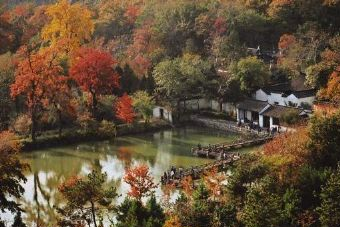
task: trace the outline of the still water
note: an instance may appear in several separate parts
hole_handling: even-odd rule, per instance
[[[206,159],[198,158],[192,156],[190,150],[192,146],[197,146],[198,143],[205,145],[223,142],[232,141],[241,136],[234,134],[228,134],[207,129],[190,127],[170,129],[154,133],[148,133],[141,135],[127,136],[116,138],[115,140],[77,144],[76,145],[53,148],[22,154],[22,160],[30,164],[32,170],[26,173],[27,182],[24,186],[25,189],[24,198],[22,202],[26,213],[25,218],[28,223],[35,223],[38,218],[45,223],[52,224],[55,220],[54,206],[59,204],[61,200],[58,190],[58,185],[70,176],[77,175],[84,175],[88,173],[93,169],[99,169],[108,174],[108,180],[114,183],[120,196],[117,202],[122,201],[129,188],[122,180],[126,167],[140,163],[146,163],[155,179],[155,182],[159,182],[160,176],[171,166],[177,166],[188,167],[202,164],[212,161]],[[160,195],[161,191],[158,187],[156,194]]]

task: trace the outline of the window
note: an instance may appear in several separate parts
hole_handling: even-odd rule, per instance
[[[274,102],[275,105],[279,105],[279,102]]]

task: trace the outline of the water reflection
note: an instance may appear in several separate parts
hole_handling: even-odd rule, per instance
[[[74,175],[84,175],[89,173],[93,169],[101,170],[107,173],[109,181],[117,187],[117,193],[123,195],[117,199],[117,202],[121,202],[128,189],[128,185],[121,181],[126,167],[142,162],[148,165],[157,182],[159,182],[160,176],[172,165],[185,167],[203,164],[210,160],[192,157],[190,148],[198,144],[207,145],[236,139],[240,136],[233,134],[225,134],[201,128],[180,128],[182,129],[166,130],[161,132],[132,136],[121,137],[113,141],[107,141],[91,143],[85,143],[72,146],[67,146],[32,152],[22,155],[22,159],[31,165],[31,172],[26,174],[28,181],[24,186],[25,190],[23,205],[26,212],[25,219],[29,226],[55,226],[56,220],[55,206],[62,203],[62,199],[57,188],[64,180]],[[159,187],[156,192],[157,196],[161,194]]]

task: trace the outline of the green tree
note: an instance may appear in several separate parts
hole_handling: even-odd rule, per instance
[[[280,118],[280,122],[287,123],[285,124],[291,125],[295,125],[301,121],[301,117],[299,115],[298,111],[292,110],[290,110],[284,113],[283,114]]]
[[[191,225],[199,227],[206,227],[211,226],[212,222],[212,213],[211,211],[212,207],[208,201],[209,197],[209,193],[207,189],[203,183],[201,183],[195,191],[194,190],[193,197],[192,214],[191,221]],[[189,224],[188,222],[187,225]]]
[[[157,203],[156,198],[154,195],[151,195],[150,199],[147,201],[146,205],[146,209],[148,214],[148,218],[147,218],[145,227],[162,227],[165,221],[165,215],[163,210],[161,206]]]
[[[126,197],[123,203],[118,206],[117,213],[117,227],[127,227],[125,226],[134,227],[162,227],[165,221],[165,215],[160,205],[158,204],[154,195],[151,196],[144,207],[142,202],[138,200]]]
[[[326,166],[336,167],[338,161],[340,161],[340,126],[340,112],[330,116],[323,116],[319,115],[312,118],[310,125],[310,142],[308,146],[311,151],[311,157],[313,164],[319,167],[328,167]]]
[[[123,94],[124,93],[131,94],[138,90],[138,86],[140,82],[138,78],[130,67],[130,66],[126,64],[122,70],[120,67],[117,67],[117,70],[120,76],[121,93]]]
[[[0,55],[0,130],[8,128],[11,112],[13,111],[14,103],[10,96],[10,85],[13,83],[14,79],[14,65],[10,62],[12,62],[12,55],[9,53],[5,53],[7,54]]]
[[[266,66],[264,62],[255,57],[246,57],[248,58],[244,58],[239,61],[234,69],[234,73],[238,78],[240,82],[241,89],[246,92],[249,93],[254,89],[260,87],[262,87],[267,84],[268,80],[269,80],[270,74],[268,66]]]
[[[263,179],[254,183],[250,188],[245,201],[245,205],[243,209],[241,220],[245,227],[264,227],[262,226],[271,227],[278,227],[283,226],[286,220],[283,203],[281,196],[274,191],[273,187],[274,182],[268,178]]]
[[[227,188],[230,195],[235,201],[244,201],[248,188],[246,186],[265,176],[268,172],[268,166],[264,165],[259,157],[255,155],[249,154],[251,155],[246,155],[237,163],[233,173],[228,182]]]
[[[195,29],[195,20],[200,14],[204,10],[199,6],[201,5],[194,2],[188,1],[175,1],[171,2],[163,3],[161,7],[157,10],[154,16],[155,23],[154,28],[159,36],[159,40],[165,48],[167,55],[171,57],[175,57],[180,56],[183,52],[187,45],[187,40],[193,40],[198,41],[194,31]],[[203,46],[202,44],[198,44],[198,46]],[[189,49],[196,49],[193,47]]]
[[[134,227],[142,227],[145,221],[147,211],[145,207],[143,206],[142,202],[137,200],[126,197],[124,201],[121,205],[118,206],[117,211],[117,227],[127,227],[125,226]]]
[[[154,100],[153,99],[147,92],[143,91],[136,91],[138,92],[134,93],[132,97],[133,101],[133,106],[136,112],[142,115],[145,122],[146,123],[149,121],[152,115],[153,108],[155,104]]]
[[[24,193],[24,189],[21,184],[26,182],[27,180],[23,173],[26,170],[30,167],[26,164],[22,163],[19,159],[18,155],[21,146],[18,141],[13,134],[5,131],[0,133],[0,211],[3,212],[8,211],[12,213],[17,213],[22,211],[19,203],[14,199],[20,199],[23,193]],[[0,216],[0,225],[4,223]]]
[[[237,209],[235,205],[231,203],[233,202],[231,201],[228,202],[224,204],[223,203],[216,206],[214,212],[214,219],[217,226],[226,227],[235,227],[239,226],[239,223],[237,219]]]
[[[70,225],[74,221],[79,221],[86,222],[90,225],[91,222],[97,227],[97,218],[98,214],[102,214],[105,210],[110,211],[114,208],[112,204],[113,200],[116,196],[116,189],[112,187],[107,188],[103,186],[106,183],[107,175],[106,173],[101,173],[97,171],[93,170],[87,177],[86,179],[75,177],[71,178],[59,186],[59,190],[67,202],[65,206],[60,209],[59,210],[63,217],[60,221],[60,225]]]
[[[340,225],[340,202],[339,204],[340,196],[340,164],[336,170],[335,170],[322,188],[322,190],[320,196],[321,200],[321,204],[318,210],[320,217],[321,226],[324,227],[336,227]]]
[[[189,54],[185,54],[183,57],[172,60],[166,60],[158,64],[155,68],[153,72],[154,79],[156,84],[156,91],[160,94],[171,100],[177,100],[177,102],[184,98],[189,98],[196,95],[204,93],[204,85],[208,76],[212,73],[212,65],[207,61],[203,60],[200,56],[196,55]],[[179,107],[179,103],[177,103],[177,107]]]

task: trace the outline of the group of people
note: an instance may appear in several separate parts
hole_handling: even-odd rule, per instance
[[[161,183],[163,184],[167,183],[171,180],[173,180],[177,178],[181,178],[183,175],[183,168],[180,168],[176,169],[176,167],[172,166],[170,169],[170,170],[164,172],[163,175],[162,177],[161,175]]]
[[[214,151],[217,152],[221,153],[221,154],[220,158],[224,160],[228,158],[228,154],[225,150],[221,149],[219,149],[217,145],[213,145],[209,144],[206,151],[207,151],[206,156],[209,157],[210,153]],[[202,145],[200,144],[197,145],[198,150],[202,150]],[[192,150],[194,150],[193,148]]]

